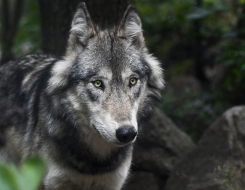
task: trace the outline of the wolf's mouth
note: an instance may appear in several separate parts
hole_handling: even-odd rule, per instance
[[[123,143],[118,141],[110,141],[103,136],[99,131],[94,124],[91,124],[93,128],[99,136],[105,140],[106,141],[118,147],[123,147],[134,143],[135,140],[127,143]]]
[[[92,124],[93,129],[101,136],[100,132],[98,131],[94,124]]]
[[[118,142],[113,142],[108,139],[105,137],[103,137],[105,136],[101,134],[94,124],[92,124],[93,129],[95,130],[98,135],[106,141],[113,144],[116,144]]]

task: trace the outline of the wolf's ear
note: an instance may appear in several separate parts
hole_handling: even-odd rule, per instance
[[[90,15],[88,11],[85,3],[80,3],[76,12],[73,19],[71,28],[70,35],[68,42],[68,50],[73,50],[82,45],[83,47],[87,45],[89,39],[95,34],[95,30],[94,25],[91,19]]]
[[[144,44],[144,40],[142,30],[142,25],[140,17],[138,11],[136,7],[132,5],[129,5],[126,10],[119,26],[118,31],[118,36],[120,37],[124,37],[129,40],[133,42],[133,41],[136,42],[143,44]]]

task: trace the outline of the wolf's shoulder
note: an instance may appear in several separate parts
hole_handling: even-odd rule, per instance
[[[6,63],[1,67],[0,68],[0,81],[9,83],[12,81],[16,81],[14,80],[20,81],[29,73],[38,68],[40,68],[40,69],[45,65],[53,64],[53,63],[58,61],[60,58],[56,56],[52,55],[44,54],[29,54],[31,55],[27,55],[14,60],[12,60]]]
[[[31,98],[37,99],[44,86],[47,81],[47,77],[49,74],[53,64],[60,60],[58,57],[52,55],[42,54],[30,54],[17,59],[9,61],[0,67],[0,110],[4,113],[4,117],[0,117],[0,123],[5,123],[5,127],[11,125],[12,119],[16,123],[23,123],[26,119],[26,108]],[[13,119],[13,115],[17,115],[19,119]],[[16,112],[19,110],[20,114]],[[9,116],[5,114],[11,115]]]
[[[60,58],[52,55],[42,54],[30,54],[32,55],[27,55],[17,59],[13,60],[10,61],[6,63],[1,67],[0,68],[0,90],[4,92],[7,95],[15,97],[18,97],[23,90],[26,86],[28,83],[28,88],[33,88],[39,84],[44,79],[42,76],[49,72],[53,64],[60,60]],[[23,82],[25,81],[26,84],[23,88]]]

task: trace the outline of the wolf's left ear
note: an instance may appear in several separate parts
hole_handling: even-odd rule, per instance
[[[144,44],[144,40],[142,30],[142,25],[140,17],[138,11],[136,7],[132,5],[129,5],[126,10],[119,26],[118,31],[118,36],[120,37],[124,37],[130,41],[140,43],[139,45],[143,45]]]
[[[72,23],[71,31],[70,32],[70,36],[68,42],[68,50],[72,50],[76,49],[79,45],[86,46],[88,42],[88,41],[95,33],[95,29],[92,20],[88,11],[85,3],[80,3],[74,16]]]

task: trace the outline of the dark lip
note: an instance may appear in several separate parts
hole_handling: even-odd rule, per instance
[[[97,133],[101,136],[99,132],[93,123],[92,126]]]
[[[130,142],[125,144],[124,143],[116,142],[108,142],[112,144],[113,144],[118,147],[123,147],[129,145],[134,144],[134,142]],[[97,133],[102,137],[100,138],[103,138],[93,123],[92,126]],[[136,135],[135,140],[137,137]]]
[[[128,143],[127,143],[114,142],[112,143],[119,147],[125,147],[123,146],[133,145],[137,138],[137,134],[135,138],[133,141],[132,141]]]
[[[135,142],[125,143],[127,144],[121,143],[115,142],[117,143],[113,143],[118,147],[123,147],[131,145],[135,144],[133,143]]]

